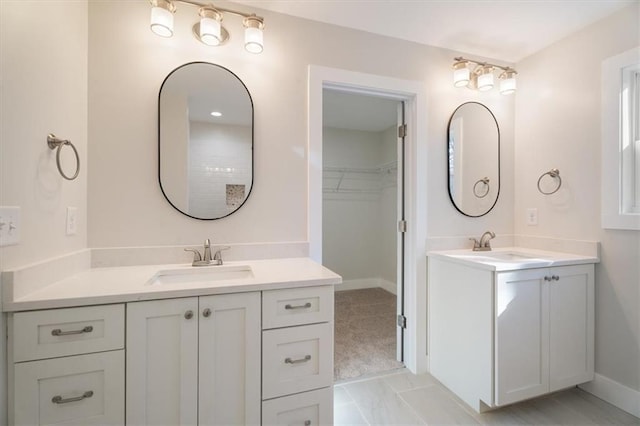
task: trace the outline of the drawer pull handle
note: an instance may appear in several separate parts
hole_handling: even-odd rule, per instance
[[[296,305],[286,304],[285,307],[286,310],[300,309],[304,309],[309,308],[313,305],[309,302],[308,302],[303,305]]]
[[[551,279],[557,281],[561,278],[558,277],[560,276],[554,275],[550,278],[553,278]]]
[[[63,331],[60,329],[53,329],[51,332],[52,335],[55,336],[76,335],[77,334],[89,333],[93,331],[93,326],[87,326],[79,330]]]
[[[305,426],[310,426],[311,424],[311,420],[305,420],[304,425]]]
[[[294,360],[288,357],[283,361],[287,364],[294,364],[303,363],[308,361],[311,359],[311,355],[307,355],[303,358]]]
[[[62,396],[58,395],[53,397],[51,401],[56,404],[63,404],[73,402],[80,401],[84,399],[92,397],[94,393],[93,391],[87,391],[82,394],[82,395],[77,397],[63,398]]]

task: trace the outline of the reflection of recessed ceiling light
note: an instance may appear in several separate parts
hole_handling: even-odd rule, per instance
[[[218,117],[222,116],[222,113],[217,111],[213,111],[212,113],[211,111],[211,116]]]

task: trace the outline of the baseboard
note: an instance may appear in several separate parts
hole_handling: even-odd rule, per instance
[[[365,278],[359,279],[343,280],[342,284],[335,286],[335,291],[342,291],[363,289],[370,288],[381,288],[395,295],[397,292],[396,284],[392,282],[385,280],[381,278]]]
[[[579,385],[580,388],[609,403],[637,417],[640,417],[640,391],[635,390],[602,375],[595,374],[594,380],[585,384]]]

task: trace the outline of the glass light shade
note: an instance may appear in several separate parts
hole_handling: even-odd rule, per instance
[[[516,81],[515,76],[512,76],[508,78],[504,78],[500,80],[500,93],[504,95],[513,94],[516,90]]]
[[[494,77],[493,72],[489,70],[478,76],[477,83],[478,90],[483,91],[491,90],[493,88],[494,84]]]
[[[464,87],[468,85],[470,78],[470,70],[466,66],[462,67],[464,68],[454,69],[453,75],[454,87]]]
[[[213,18],[207,17],[202,17],[200,21],[200,38],[202,42],[208,45],[213,46],[218,46],[221,42],[221,25],[219,21]]]
[[[245,30],[245,48],[248,52],[257,54],[263,52],[263,30],[259,28],[253,27],[246,27]]]
[[[173,13],[165,7],[158,6],[154,6],[151,10],[151,14],[150,27],[153,32],[158,35],[164,37],[171,37],[173,34],[173,19],[174,21]]]

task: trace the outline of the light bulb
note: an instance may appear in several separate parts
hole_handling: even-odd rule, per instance
[[[171,37],[173,34],[173,11],[174,9],[173,4],[165,0],[155,0],[151,10],[150,29],[156,34],[163,37]]]
[[[457,62],[454,66],[453,79],[455,87],[464,87],[469,84],[470,76],[470,71],[467,66],[466,62]]]
[[[501,75],[500,80],[500,93],[504,95],[513,94],[516,90],[516,83],[515,72],[509,70]]]
[[[244,21],[245,31],[245,48],[248,52],[257,54],[263,52],[263,23],[261,18],[254,16],[246,17]]]
[[[221,23],[222,15],[216,10],[209,7],[202,7],[199,13],[201,17],[199,29],[199,36],[201,41],[205,44],[212,46],[220,45],[222,41],[221,32]]]
[[[484,66],[482,72],[478,77],[477,83],[478,90],[482,91],[486,91],[492,89],[494,85],[494,81],[493,68],[488,66]]]

